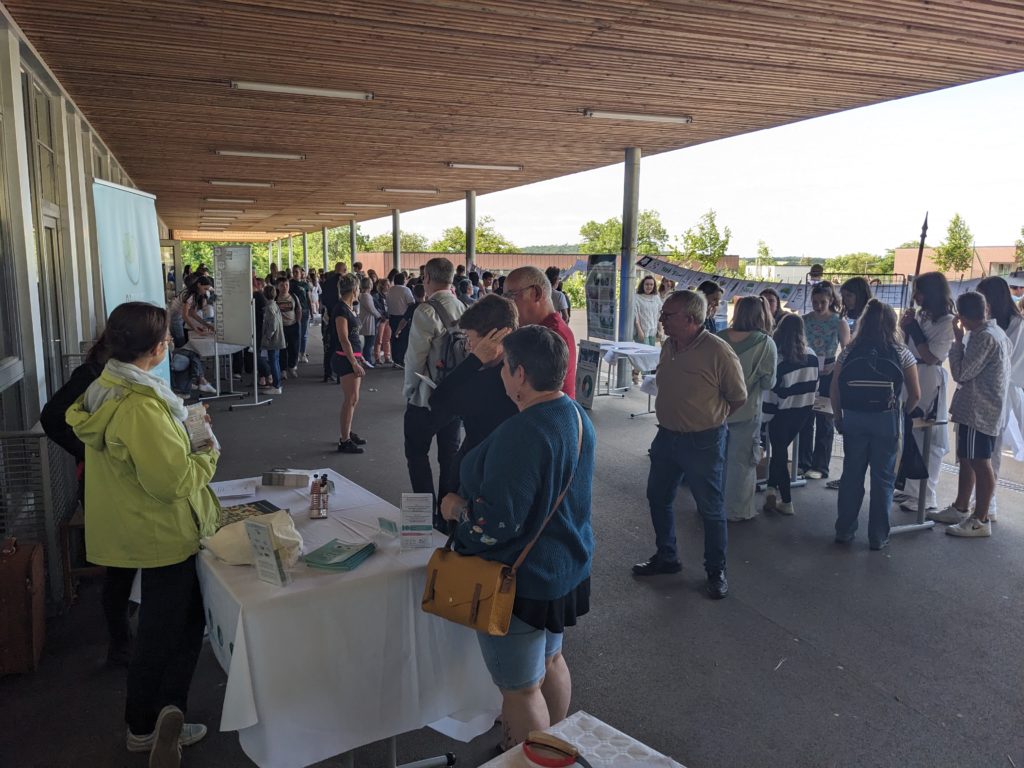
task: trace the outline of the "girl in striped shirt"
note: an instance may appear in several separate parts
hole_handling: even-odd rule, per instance
[[[804,333],[804,321],[799,315],[787,314],[781,320],[773,335],[778,352],[778,363],[775,386],[765,394],[763,412],[771,448],[768,481],[768,492],[764,509],[788,515],[794,514],[787,461],[790,446],[811,416],[818,384],[819,370],[817,357],[809,351]]]

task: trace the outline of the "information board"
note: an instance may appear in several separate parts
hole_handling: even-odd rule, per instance
[[[217,300],[215,304],[217,341],[248,346],[252,343],[252,308],[253,298],[251,245],[219,246],[214,248],[214,277]]]

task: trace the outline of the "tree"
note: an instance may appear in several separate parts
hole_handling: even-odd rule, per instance
[[[1024,266],[1024,226],[1021,226],[1020,237],[1015,242],[1015,266],[1020,267]]]
[[[710,208],[701,218],[695,227],[688,229],[683,236],[681,254],[682,259],[689,262],[697,262],[705,272],[715,272],[718,264],[726,254],[731,235],[731,229],[726,225],[720,232],[717,224],[715,211]]]
[[[834,257],[827,261],[827,271],[838,274],[856,274],[860,275],[877,274],[892,274],[894,267],[894,255],[880,256],[865,252],[858,252]]]
[[[589,221],[580,227],[580,235],[583,239],[578,251],[587,254],[605,253],[620,254],[622,247],[622,223],[620,217],[614,217],[603,222]],[[645,255],[659,255],[668,249],[669,235],[661,221],[659,212],[652,210],[645,210],[638,213],[637,228],[637,253]]]
[[[404,252],[422,252],[427,250],[428,241],[426,236],[413,232],[400,231],[399,238],[400,249]],[[391,252],[393,245],[393,234],[389,232],[378,235],[367,240],[365,250],[373,252]]]
[[[973,237],[963,217],[958,212],[948,224],[946,240],[934,250],[934,260],[936,264],[942,271],[962,274],[969,270],[974,259]]]
[[[512,253],[517,252],[517,248],[508,238],[497,232],[494,226],[494,218],[490,216],[480,216],[477,222],[476,231],[476,251],[480,253]],[[466,253],[466,231],[461,227],[455,226],[444,229],[441,238],[430,245],[430,251],[445,253]]]

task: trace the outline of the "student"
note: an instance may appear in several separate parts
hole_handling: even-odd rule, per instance
[[[879,300],[871,298],[865,305],[858,318],[858,331],[850,345],[844,349],[837,360],[830,393],[836,428],[844,437],[845,452],[842,475],[839,485],[838,513],[835,525],[835,542],[843,545],[852,542],[858,527],[858,517],[865,493],[864,482],[869,466],[871,471],[868,535],[871,550],[881,550],[889,544],[889,516],[895,479],[895,469],[903,416],[900,406],[900,393],[905,384],[906,398],[904,408],[908,413],[917,406],[920,396],[916,361],[912,353],[898,340],[896,315],[893,309]]]
[[[670,279],[664,276],[658,286],[658,294],[663,303],[676,289],[676,281]]]
[[[545,271],[545,275],[549,281],[552,287],[552,303],[556,312],[560,314],[564,322],[568,323],[571,316],[571,311],[569,302],[567,296],[561,291],[560,270],[557,266],[550,266]]]
[[[765,299],[768,303],[770,315],[772,320],[772,328],[778,325],[782,318],[787,313],[782,307],[782,298],[775,289],[767,288],[761,291],[759,295]]]
[[[771,458],[768,476],[768,492],[764,509],[791,516],[795,512],[791,498],[790,475],[787,463],[790,445],[812,416],[812,410],[818,386],[819,368],[818,358],[808,347],[804,332],[804,322],[799,315],[787,314],[775,330],[773,338],[778,352],[778,363],[775,386],[765,396],[763,411],[771,447]],[[776,496],[776,489],[780,500]]]
[[[302,309],[296,297],[290,294],[290,280],[283,276],[278,278],[276,282],[277,294],[276,302],[280,311],[286,343],[286,357],[282,366],[285,374],[294,378],[298,378],[297,365],[299,358],[300,334],[300,325],[302,321]]]
[[[843,315],[846,320],[852,334],[856,334],[857,321],[864,311],[868,302],[872,297],[871,287],[866,279],[862,277],[854,277],[845,281],[839,289],[843,307]]]
[[[747,396],[742,406],[727,417],[724,508],[727,521],[739,522],[753,519],[757,515],[754,499],[756,484],[756,467],[761,457],[760,433],[761,409],[764,393],[774,387],[777,363],[777,350],[768,332],[771,325],[767,302],[761,296],[745,296],[737,301],[729,328],[717,335],[726,341],[739,360],[743,375]]]
[[[634,307],[634,341],[652,346],[656,346],[662,301],[658,296],[656,280],[653,275],[647,275],[640,280],[637,287],[637,294]],[[642,372],[638,369],[633,369],[632,378],[634,384],[639,384]]]
[[[925,502],[926,512],[936,512],[938,506],[936,492],[942,461],[948,451],[947,405],[948,401],[945,363],[954,340],[953,321],[954,306],[948,282],[941,272],[929,272],[919,276],[913,283],[913,298],[920,311],[908,309],[901,320],[901,328],[906,337],[906,342],[917,360],[921,394],[920,406],[925,418],[942,421],[944,425],[929,428],[931,432],[929,456],[921,456],[927,464],[927,472]],[[918,512],[919,480],[907,479],[902,494],[896,494],[894,498],[905,512]],[[922,454],[924,449],[924,430],[913,430],[913,438]]]
[[[262,326],[261,348],[267,352],[267,357],[272,387],[265,389],[265,393],[278,395],[282,393],[281,384],[281,366],[280,362],[281,350],[286,348],[287,344],[285,337],[281,312],[277,303],[277,289],[271,285],[267,285],[264,289],[266,304]]]
[[[704,323],[704,328],[713,334],[716,334],[718,330],[716,316],[723,294],[721,287],[715,282],[711,280],[705,280],[698,285],[697,290],[705,296],[707,303],[707,308]]]
[[[960,468],[957,497],[954,502],[942,510],[928,515],[930,519],[949,524],[945,533],[960,537],[991,537],[989,507],[995,488],[995,478],[991,460],[997,437],[1002,428],[1009,381],[1011,350],[1010,341],[995,320],[987,319],[987,305],[983,295],[977,292],[966,292],[957,298],[956,305],[958,316],[953,325],[954,341],[949,357],[950,371],[958,386],[950,406],[950,417],[957,425],[957,456]],[[975,510],[971,515],[969,505],[972,492],[976,494]],[[965,331],[971,333],[968,342],[964,344]]]
[[[340,453],[361,454],[366,441],[351,431],[355,410],[358,403],[361,380],[365,376],[362,351],[363,335],[353,308],[358,300],[358,279],[354,273],[340,277],[338,288],[341,298],[336,303],[331,327],[332,335],[330,347],[332,351],[331,360],[333,373],[339,378],[344,397],[340,412],[340,431],[337,449]]]
[[[830,283],[823,281],[814,285],[811,294],[812,311],[803,316],[805,339],[819,363],[819,394],[828,398],[836,359],[839,350],[850,344],[850,328],[840,315],[841,306]],[[798,465],[805,479],[828,479],[834,438],[833,416],[827,413],[814,413],[806,422],[800,434]]]
[[[306,353],[309,318],[311,314],[311,304],[308,292],[308,285],[302,267],[295,265],[292,269],[292,277],[289,283],[289,292],[297,299],[301,312],[301,317],[298,323],[299,332],[298,351],[298,362],[310,362]]]
[[[1019,430],[1024,423],[1024,350],[1024,313],[1011,294],[1011,289],[1003,278],[993,276],[982,279],[977,289],[986,299],[989,309],[989,316],[1006,334],[1011,344],[1010,380],[1007,403],[1004,409],[1003,429],[998,437],[992,458],[993,472],[998,482],[1003,449],[1009,448],[1014,456],[1020,457],[1024,450],[1024,445],[1019,445],[1016,438],[1010,438],[1015,431],[1008,428],[1009,417],[1012,413]],[[995,521],[997,514],[997,497],[993,495],[989,508],[989,521]]]
[[[382,320],[382,315],[378,310],[371,292],[372,288],[372,281],[368,277],[360,280],[358,304],[359,310],[359,330],[362,337],[362,348],[364,357],[371,366],[376,364],[380,360],[374,356],[374,342],[376,338],[378,323]]]
[[[389,366],[393,365],[391,345],[391,328],[388,318],[389,313],[386,301],[386,296],[390,287],[388,280],[381,279],[376,281],[374,291],[372,295],[375,307],[379,314],[380,319],[377,324],[377,331],[374,346],[374,359],[379,364]]]
[[[409,307],[416,305],[412,291],[406,285],[406,279],[403,273],[399,272],[394,275],[392,287],[387,291],[386,300],[388,311],[388,319],[392,335],[392,351],[394,363],[401,367],[403,363],[407,344],[407,338],[403,338],[399,332],[399,327]]]

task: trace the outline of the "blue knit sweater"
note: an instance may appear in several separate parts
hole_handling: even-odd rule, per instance
[[[586,413],[565,395],[557,400],[537,404],[508,419],[462,460],[460,474],[460,495],[469,500],[468,520],[462,522],[456,531],[455,550],[464,554],[472,554],[511,565],[542,524],[569,477],[576,462],[577,411],[581,414],[584,433],[580,462],[565,500],[523,563],[517,575],[517,596],[534,600],[552,600],[564,596],[589,577],[594,544],[591,522],[591,497],[595,450],[595,431]]]

